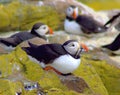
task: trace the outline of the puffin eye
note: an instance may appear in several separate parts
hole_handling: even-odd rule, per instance
[[[71,11],[71,8],[68,8],[68,11]]]
[[[76,45],[72,44],[73,47]]]
[[[43,27],[43,29],[46,29],[46,27]]]

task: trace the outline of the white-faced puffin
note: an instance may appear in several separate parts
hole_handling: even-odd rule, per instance
[[[118,34],[118,35],[113,42],[107,45],[102,46],[103,50],[104,51],[105,51],[112,54],[112,53],[115,54],[120,54],[120,34]]]
[[[63,75],[67,75],[71,73],[79,66],[81,61],[80,56],[81,52],[84,51],[88,51],[88,49],[86,45],[82,44],[80,46],[80,43],[78,41],[74,40],[69,40],[64,43],[62,44],[44,44],[39,46],[29,43],[30,45],[30,47],[26,47],[22,48],[28,55],[30,59],[36,62],[41,65],[41,67],[45,70],[51,70],[51,69],[55,71],[57,73]]]
[[[71,6],[67,8],[66,13],[66,18],[64,24],[64,28],[66,32],[74,34],[81,34],[88,33],[86,34],[97,33],[101,33],[107,31],[108,27],[105,26],[107,25],[104,25],[95,20],[93,17],[85,15],[79,15],[78,12],[78,7],[71,5]]]
[[[0,43],[1,47],[5,47],[3,48],[8,51],[13,49],[22,42],[26,40],[31,39],[37,37],[41,38],[45,40],[47,40],[46,36],[45,35],[49,33],[52,34],[53,32],[51,28],[50,28],[46,25],[42,23],[38,23],[34,24],[31,30],[31,32],[20,32],[13,35],[7,38],[0,38]]]

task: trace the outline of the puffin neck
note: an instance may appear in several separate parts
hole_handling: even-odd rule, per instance
[[[38,34],[33,30],[32,29],[31,34],[32,34],[36,36],[45,40],[46,40],[48,39],[44,36]]]
[[[70,20],[68,21],[73,21],[74,19],[72,17],[66,16],[66,19]]]

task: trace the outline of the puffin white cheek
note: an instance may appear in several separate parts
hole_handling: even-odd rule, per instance
[[[39,28],[40,29],[37,29],[35,30],[38,35],[45,35],[45,30],[43,30]]]
[[[72,11],[68,10],[67,11],[67,15],[70,16],[72,15],[73,11],[71,10]]]

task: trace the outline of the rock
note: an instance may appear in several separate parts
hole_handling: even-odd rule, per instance
[[[4,54],[8,53],[4,48],[0,46],[0,54]]]
[[[73,90],[77,92],[82,93],[87,89],[90,89],[88,85],[83,78],[78,77],[73,75],[68,75],[70,76],[61,76],[60,79],[63,84],[67,86],[68,89]]]
[[[115,15],[119,13],[120,13],[120,9],[113,9],[111,10],[107,10],[101,11],[105,13],[106,13],[109,18],[111,18]]]
[[[0,56],[0,73],[1,71],[0,80],[0,91],[2,95],[13,95],[17,93],[21,93],[25,95],[29,95],[44,94],[44,93],[50,95],[77,95],[81,94],[86,95],[109,95],[106,93],[113,93],[118,92],[118,95],[119,95],[120,91],[119,92],[120,84],[119,79],[120,70],[114,67],[114,68],[110,65],[108,64],[104,61],[99,60],[99,61],[94,60],[90,57],[85,56],[85,55],[81,57],[82,59],[81,65],[78,68],[74,73],[74,75],[66,76],[60,76],[58,77],[54,71],[44,71],[40,66],[40,65],[33,62],[28,59],[28,57],[24,51],[19,47],[17,47],[16,50],[8,54]],[[30,88],[29,90],[25,90],[25,86],[26,88]],[[116,87],[114,88],[113,89],[113,84]],[[94,53],[93,55],[89,55],[91,56],[95,55]],[[113,80],[115,82],[112,84]],[[38,85],[35,84],[38,83]],[[99,51],[98,54],[99,56]],[[36,88],[37,86],[37,90]]]
[[[49,6],[54,8],[58,13],[65,14],[66,8],[70,5],[74,5],[79,7],[80,11],[82,14],[92,16],[94,19],[103,24],[105,24],[105,23],[108,19],[107,14],[106,13],[102,13],[102,14],[93,10],[93,9],[89,7],[81,2],[79,2],[76,0],[54,0],[54,3],[53,0],[44,0],[43,2],[42,0],[42,5],[45,6]],[[36,6],[37,5],[37,1],[35,2],[36,1],[31,1],[34,5],[34,2]]]
[[[120,68],[120,63],[119,65],[120,60],[120,56],[110,56],[99,48],[97,48],[93,50],[89,52],[89,53],[91,57],[91,59],[96,60],[104,60],[108,63],[115,66],[115,67]]]
[[[43,1],[44,5],[53,7],[54,8],[59,12],[62,13],[66,14],[65,13],[66,8],[70,5],[74,5],[79,7],[80,11],[82,14],[91,16],[96,20],[101,23],[103,24],[107,23],[105,22],[108,21],[108,18],[106,13],[102,13],[102,14],[93,10],[93,9],[89,7],[81,2],[79,2],[76,0],[54,0],[54,3],[53,0],[45,0]]]
[[[48,36],[49,42],[52,43],[61,43],[61,44],[68,40],[72,39],[72,40],[85,41],[87,40],[86,37],[78,35],[70,34],[69,34],[64,31],[56,31],[53,36]]]
[[[53,33],[55,34],[53,36],[49,36],[48,38],[50,43],[61,43],[61,44],[70,39],[69,35],[63,31],[58,31]]]

